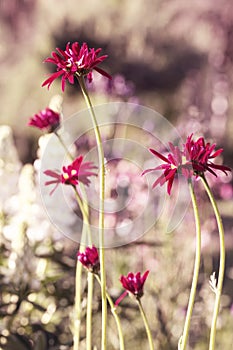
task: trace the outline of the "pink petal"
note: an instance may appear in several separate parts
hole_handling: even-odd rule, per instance
[[[169,160],[161,154],[156,151],[153,149],[149,149],[151,153],[158,157],[167,163],[171,164],[170,163]]]

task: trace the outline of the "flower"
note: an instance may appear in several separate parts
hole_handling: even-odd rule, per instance
[[[85,185],[89,186],[90,183],[89,176],[97,176],[97,174],[96,173],[92,171],[92,169],[96,169],[92,162],[83,162],[83,156],[81,156],[77,158],[68,166],[63,166],[62,171],[62,173],[56,172],[57,171],[48,170],[44,171],[45,176],[46,175],[54,178],[54,180],[52,180],[45,182],[45,185],[48,185],[55,184],[55,186],[53,190],[52,190],[50,194],[52,194],[60,183],[74,186],[78,185],[79,181],[83,183]]]
[[[216,144],[210,145],[210,143],[205,143],[204,137],[200,137],[196,142],[192,138],[193,134],[187,137],[186,142],[181,150],[178,146],[174,146],[171,142],[169,145],[171,152],[166,157],[155,150],[150,148],[150,152],[165,162],[165,164],[162,164],[154,168],[145,170],[141,175],[158,170],[163,170],[163,174],[154,182],[152,188],[155,188],[159,184],[161,187],[167,181],[167,191],[170,196],[172,186],[175,178],[179,173],[187,179],[191,179],[194,175],[197,179],[198,176],[204,176],[204,172],[208,171],[217,177],[217,175],[212,169],[220,170],[224,172],[227,176],[227,171],[232,171],[228,166],[214,164],[211,159],[215,158],[222,153],[223,149],[215,150]]]
[[[82,263],[82,265],[86,267],[90,272],[97,273],[99,272],[100,266],[99,256],[97,248],[93,245],[92,247],[86,247],[85,252],[78,252],[77,255],[78,260]]]
[[[228,166],[214,164],[211,160],[217,157],[223,152],[222,148],[215,151],[216,144],[205,143],[204,137],[200,137],[197,141],[192,140],[193,134],[189,135],[187,138],[186,142],[184,145],[184,149],[183,153],[187,160],[193,167],[194,175],[199,176],[203,176],[204,172],[208,171],[217,177],[217,174],[212,169],[220,170],[227,175],[227,171],[232,171]]]
[[[53,81],[57,78],[61,76],[62,78],[62,92],[65,88],[66,79],[72,84],[74,84],[74,77],[87,76],[89,82],[93,81],[92,80],[92,70],[94,69],[99,73],[110,79],[111,79],[111,76],[101,68],[97,67],[99,64],[107,58],[107,55],[98,56],[102,49],[100,48],[96,49],[92,48],[88,48],[87,44],[83,43],[81,47],[78,42],[71,43],[67,43],[65,51],[61,50],[60,48],[56,48],[57,52],[53,51],[52,54],[53,57],[49,57],[43,62],[49,62],[55,64],[57,67],[57,72],[51,74],[49,78],[43,82],[42,86],[48,85],[48,89]]]
[[[60,124],[60,114],[56,112],[49,108],[47,108],[32,116],[34,117],[31,117],[28,123],[29,126],[33,126],[39,129],[46,129],[50,132],[54,131]]]
[[[150,152],[165,162],[165,164],[162,164],[154,168],[145,170],[142,174],[143,176],[147,173],[152,172],[158,170],[164,170],[162,175],[154,182],[152,188],[154,188],[159,184],[161,187],[166,181],[167,183],[167,191],[169,195],[170,195],[173,183],[175,177],[178,173],[182,173],[188,179],[191,175],[191,170],[189,164],[185,165],[184,161],[183,152],[176,146],[175,146],[171,143],[169,143],[171,153],[169,153],[167,157],[164,156],[158,152],[153,149],[150,149]]]
[[[148,276],[149,272],[149,270],[147,270],[142,277],[140,271],[135,274],[131,272],[126,276],[121,275],[120,281],[122,284],[123,288],[127,289],[126,290],[117,300],[114,305],[118,305],[123,298],[128,294],[132,295],[137,298],[135,299],[140,299],[143,295],[143,290],[144,284]]]

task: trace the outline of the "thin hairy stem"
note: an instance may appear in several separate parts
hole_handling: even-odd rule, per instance
[[[77,260],[76,266],[75,285],[75,303],[74,310],[75,314],[74,325],[74,340],[73,350],[79,350],[80,335],[81,321],[82,308],[81,304],[82,284],[82,264]],[[82,214],[83,218],[83,227],[82,232],[79,252],[85,252],[86,231],[88,236],[88,243],[91,244],[92,243],[92,239],[89,220],[89,210],[86,193],[84,186],[80,182],[80,191],[82,195],[83,199],[81,197],[75,186],[73,186],[75,193],[76,199]],[[86,346],[87,350],[91,350],[92,346],[92,311],[93,289],[94,280],[92,274],[88,272],[88,289],[87,306],[86,329]],[[68,156],[72,162],[74,158],[60,135],[56,131],[54,132],[65,151],[67,156]]]
[[[217,319],[219,311],[220,305],[220,299],[221,297],[224,278],[225,268],[225,245],[224,230],[221,217],[217,205],[216,201],[210,188],[204,176],[201,179],[209,198],[213,208],[217,223],[218,227],[219,234],[220,248],[220,263],[219,268],[218,281],[217,286],[215,290],[215,301],[213,314],[210,334],[209,349],[210,350],[214,350],[215,348],[216,329],[217,325]]]
[[[108,301],[111,308],[111,311],[114,317],[117,327],[119,339],[119,342],[120,350],[124,350],[125,349],[124,344],[124,340],[122,328],[121,324],[120,319],[116,311],[116,308],[112,299],[107,290],[106,291],[106,296]],[[101,282],[99,277],[96,273],[95,276],[95,277],[100,285],[101,287]]]
[[[77,76],[80,86],[83,95],[89,110],[95,134],[98,152],[99,164],[99,184],[100,188],[99,203],[99,244],[100,266],[101,286],[102,308],[102,339],[101,346],[102,350],[106,350],[107,344],[107,310],[106,287],[106,282],[105,261],[104,238],[104,210],[105,188],[105,173],[104,154],[102,142],[98,124],[92,104],[86,88],[85,82],[83,76]]]
[[[150,350],[154,350],[153,340],[149,325],[145,312],[142,306],[141,301],[139,298],[137,301],[141,315],[143,320],[147,335],[148,339],[149,345]]]
[[[87,302],[87,308],[86,327],[86,350],[92,350],[92,308],[93,294],[94,282],[93,273],[89,272],[88,273],[88,283]]]
[[[201,229],[200,220],[197,202],[193,187],[191,180],[189,182],[189,187],[192,203],[194,214],[196,230],[196,249],[193,276],[188,306],[185,322],[182,336],[179,343],[179,350],[183,350],[185,349],[187,344],[190,327],[192,313],[194,304],[198,280],[200,266],[201,254]]]
[[[70,159],[70,160],[74,160],[74,158],[72,154],[70,152],[68,148],[64,142],[62,138],[57,131],[54,131],[54,132],[57,137],[59,141],[63,147],[67,155]]]

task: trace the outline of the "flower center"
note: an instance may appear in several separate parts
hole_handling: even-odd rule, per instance
[[[66,173],[64,173],[63,176],[64,179],[67,180],[69,179],[69,175]]]
[[[183,154],[182,157],[182,165],[187,163],[187,159]]]

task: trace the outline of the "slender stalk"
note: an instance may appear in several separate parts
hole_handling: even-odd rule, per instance
[[[67,156],[72,160],[74,160],[74,158],[70,152],[68,148],[64,142],[62,138],[57,131],[54,131],[54,133],[57,137],[59,141],[63,147],[66,152]]]
[[[194,214],[196,230],[196,249],[194,267],[193,276],[188,306],[182,337],[179,345],[179,349],[183,350],[185,349],[187,344],[190,326],[192,313],[195,300],[196,291],[198,280],[200,266],[201,254],[201,228],[197,202],[193,187],[191,180],[189,182],[189,187],[192,203]]]
[[[92,350],[92,304],[93,296],[94,282],[93,273],[89,272],[88,273],[88,283],[87,302],[87,308],[86,327],[86,350]]]
[[[78,350],[79,348],[80,337],[81,319],[82,308],[81,304],[82,284],[82,264],[77,260],[76,264],[75,283],[75,290],[74,319],[74,325],[73,346],[73,350]],[[72,161],[75,159],[64,142],[62,138],[57,131],[54,131],[54,132],[58,139],[60,143],[63,147],[66,153],[66,154],[70,159]],[[82,246],[82,242],[85,240],[86,230],[86,226],[83,225],[82,233],[81,238],[80,247],[79,251],[82,252],[85,250],[83,244]],[[74,186],[75,193],[77,192],[77,201],[81,211],[86,212],[84,209],[82,210],[83,204],[76,189]]]
[[[89,244],[92,244],[92,240],[90,227],[89,220],[89,215],[87,206],[83,202],[76,187],[74,185],[73,187],[75,192],[75,196],[80,209],[83,217],[83,225],[86,226],[87,231],[88,235],[88,240]],[[85,242],[84,243],[85,245]]]
[[[92,348],[92,311],[93,299],[94,281],[94,277],[92,273],[88,272],[88,280],[87,305],[86,328],[86,348],[87,350],[91,350]],[[89,217],[89,209],[86,194],[86,192],[83,185],[81,188],[83,210],[86,214],[86,218],[84,221],[84,226],[85,224],[87,228],[88,240],[88,244],[91,245],[92,243],[92,237],[90,228]]]
[[[82,264],[77,260],[76,268],[75,287],[75,308],[74,306],[75,312],[74,333],[74,337],[73,342],[74,340],[73,350],[78,350],[79,348],[80,337],[81,315],[82,310],[81,301],[81,296],[82,268]],[[93,284],[94,280],[93,278],[93,274],[88,272],[88,287],[87,306],[86,329],[86,350],[92,350],[92,310],[93,288]],[[85,250],[85,246],[81,244],[79,252],[83,252]],[[85,236],[83,231],[83,237]]]
[[[82,284],[82,264],[77,260],[76,266],[75,287],[75,304],[74,308],[75,312],[74,331],[74,337],[73,342],[74,340],[73,350],[78,350],[79,348],[80,337],[81,317],[82,308],[81,304]],[[88,298],[87,307],[86,330],[86,338],[87,350],[91,350],[91,346],[92,324],[92,307],[93,285],[93,278],[91,279],[88,278]],[[84,253],[85,249],[85,244],[82,243],[86,241],[86,233],[90,238],[90,230],[89,221],[87,222],[88,217],[86,211],[81,209],[83,207],[82,204],[80,208],[83,214],[84,221],[83,226],[82,234],[79,251]],[[76,197],[79,204],[80,197],[75,187],[74,186]]]
[[[111,311],[114,317],[117,327],[118,331],[119,341],[120,350],[124,350],[125,349],[124,344],[124,340],[123,333],[121,325],[120,319],[116,311],[116,308],[112,299],[107,290],[106,291],[106,296],[110,306],[111,307]],[[101,282],[99,276],[96,274],[95,273],[95,277],[100,285],[101,287]]]
[[[92,348],[92,309],[93,291],[94,281],[93,274],[89,272],[88,273],[88,284],[87,305],[86,330],[86,348],[87,350],[91,350]],[[76,198],[83,216],[83,227],[86,227],[89,243],[90,245],[92,241],[89,219],[88,206],[83,203],[78,192],[76,187],[75,186],[73,187],[75,192]],[[79,301],[80,295],[80,290],[81,289],[77,288],[78,299]],[[81,241],[81,245],[80,249],[81,253],[84,249]],[[77,268],[79,268],[79,265],[83,265],[78,261],[77,262]],[[76,281],[79,287],[79,283],[76,279]],[[81,280],[81,275],[80,278]]]
[[[225,247],[224,230],[221,217],[218,209],[216,201],[208,184],[207,181],[204,176],[202,177],[201,178],[202,182],[207,193],[213,208],[215,215],[218,227],[219,232],[220,250],[220,263],[219,270],[217,287],[215,291],[215,302],[212,321],[211,329],[210,333],[209,350],[214,350],[215,348],[216,329],[217,323],[217,319],[219,311],[220,305],[220,301],[222,290],[224,277],[225,267]]]
[[[74,343],[73,350],[78,350],[79,348],[80,335],[81,319],[81,313],[82,309],[81,304],[82,282],[82,264],[77,260],[76,268],[75,285],[75,306],[74,337]],[[86,193],[84,187],[80,183],[81,187],[81,193],[85,200],[82,200],[76,187],[74,186],[75,195],[83,217],[83,227],[79,251],[82,252],[85,250],[86,231],[87,231],[89,244],[91,244],[92,240],[89,219],[89,209],[88,204],[86,198]],[[93,293],[94,279],[92,273],[88,273],[88,287],[87,306],[86,329],[86,349],[91,350],[92,346],[92,307]],[[74,158],[70,152],[63,140],[61,136],[55,131],[55,134],[66,152],[67,156],[72,160],[74,160]]]
[[[150,350],[154,350],[153,340],[149,325],[146,315],[142,306],[141,301],[140,299],[137,299],[137,301],[141,315],[143,320],[147,335],[148,339],[149,345]]]
[[[81,317],[82,308],[81,303],[82,277],[82,264],[77,260],[76,266],[75,285],[75,300],[74,311],[75,315],[74,320],[74,327],[73,346],[73,350],[78,350],[79,348],[80,337]],[[80,245],[80,252],[84,251],[84,247]]]
[[[102,142],[100,133],[97,121],[93,107],[85,85],[85,82],[83,76],[77,76],[83,96],[89,109],[92,121],[95,134],[98,152],[99,162],[99,169],[100,173],[99,177],[100,181],[99,211],[99,243],[100,265],[101,286],[102,308],[102,338],[101,349],[106,350],[107,344],[107,311],[106,288],[106,281],[105,262],[104,239],[104,209],[105,187],[105,175],[104,154]]]
[[[89,244],[93,243],[92,242],[92,239],[90,230],[89,217],[89,209],[86,196],[86,192],[84,187],[83,184],[80,183],[79,185],[81,192],[83,198],[84,196],[84,200],[80,197],[79,192],[78,192],[76,187],[74,185],[73,187],[75,192],[76,198],[77,201],[83,216],[84,223],[86,223],[88,231],[89,240]],[[66,152],[67,156],[72,160],[74,160],[74,158],[67,147],[62,138],[58,133],[59,132],[55,131],[54,132],[58,139],[61,144]],[[82,242],[82,237],[81,240]]]

